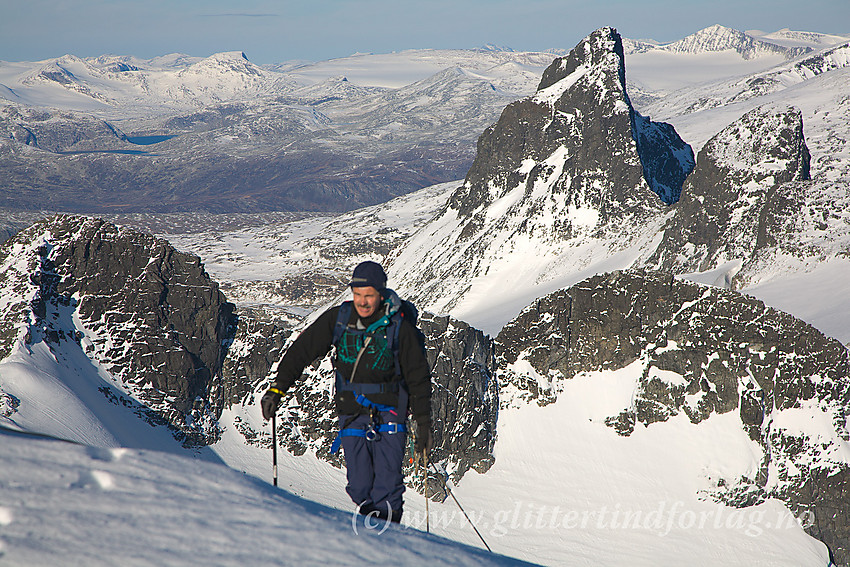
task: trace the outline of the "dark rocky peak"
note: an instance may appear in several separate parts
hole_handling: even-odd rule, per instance
[[[666,227],[662,243],[648,264],[678,273],[714,269],[729,261],[747,262],[760,249],[775,243],[780,227],[775,220],[788,210],[787,193],[776,189],[785,183],[809,179],[810,157],[803,132],[802,116],[799,110],[791,107],[760,107],[746,114],[710,139],[700,151],[695,169],[686,182],[674,216]]]
[[[585,262],[587,258],[571,257],[583,244],[605,242],[611,251],[643,246],[639,229],[654,223],[660,224],[667,202],[673,201],[693,164],[692,151],[668,125],[656,124],[634,112],[625,89],[623,49],[619,34],[611,28],[600,29],[583,40],[567,56],[555,60],[547,69],[536,94],[506,106],[498,121],[478,138],[477,156],[462,185],[452,194],[445,209],[390,258],[390,269],[399,288],[434,312],[449,313],[471,296],[491,293],[497,281],[517,282],[517,275],[522,273],[520,286],[534,286],[563,275],[563,266]],[[535,255],[524,263],[518,259],[523,250]]]
[[[729,290],[693,284],[660,272],[626,271],[599,275],[537,300],[500,331],[495,344],[502,407],[533,402],[543,405],[556,401],[562,384],[580,374],[630,368],[635,378],[631,403],[618,414],[609,416],[605,423],[627,437],[637,428],[700,423],[718,414],[737,413],[743,430],[761,449],[761,461],[750,478],[718,478],[707,496],[735,507],[751,506],[772,497],[783,500],[795,514],[809,513],[814,523],[807,531],[831,547],[841,565],[850,560],[850,518],[835,511],[847,509],[850,481],[850,467],[845,456],[850,438],[847,421],[850,404],[850,360],[846,347],[790,315],[768,307],[756,299]],[[826,423],[826,433],[817,425],[811,431],[799,423]]]
[[[79,348],[108,371],[140,403],[129,404],[147,419],[169,424],[178,436],[192,443],[205,443],[216,435],[215,416],[208,411],[211,380],[221,369],[226,347],[235,332],[234,310],[205,271],[198,257],[177,251],[164,240],[97,219],[60,215],[38,222],[6,242],[0,250],[4,270],[0,278],[22,300],[1,315],[7,329],[25,320],[30,341],[44,341],[51,347],[65,341],[68,348]]]
[[[544,72],[538,87],[538,91],[545,89],[570,76],[581,67],[588,69],[592,67],[605,67],[607,72],[616,71],[620,89],[624,91],[625,79],[624,57],[622,40],[618,33],[612,28],[601,28],[581,41],[564,57],[556,59]]]
[[[462,186],[450,199],[449,206],[464,217],[470,217],[516,188],[525,188],[526,199],[538,194],[558,195],[568,206],[599,211],[599,225],[611,221],[654,214],[662,206],[650,188],[670,203],[692,167],[694,158],[681,158],[691,151],[669,126],[661,128],[634,112],[625,89],[625,69],[622,43],[619,34],[611,28],[602,28],[584,39],[567,56],[555,60],[544,73],[536,94],[507,106],[497,123],[486,130],[479,139],[477,156]]]

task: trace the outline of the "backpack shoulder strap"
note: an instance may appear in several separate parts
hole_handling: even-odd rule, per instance
[[[399,310],[390,317],[390,324],[387,329],[386,333],[387,343],[393,354],[394,358],[396,376],[398,377],[402,376],[399,358],[399,353],[400,349],[399,342],[399,335],[404,316],[403,312]]]
[[[353,301],[345,301],[340,305],[336,321],[334,327],[332,341],[333,346],[337,346],[349,322],[353,306]]]

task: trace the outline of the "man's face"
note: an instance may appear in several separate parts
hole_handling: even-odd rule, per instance
[[[373,287],[356,287],[352,288],[353,296],[353,302],[357,313],[360,318],[368,318],[378,310],[382,303],[382,297],[379,291]]]

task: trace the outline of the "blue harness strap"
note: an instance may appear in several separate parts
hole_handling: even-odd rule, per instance
[[[355,383],[347,382],[337,370],[336,379],[336,386],[339,391],[350,391],[354,393],[356,398],[359,395],[367,395],[389,393],[395,393],[399,391],[399,382],[383,383]]]
[[[373,425],[363,429],[355,428],[349,428],[341,429],[335,439],[331,447],[331,453],[334,454],[338,452],[342,441],[342,437],[348,436],[355,437],[363,437],[370,441],[376,440],[380,433],[394,434],[408,431],[404,423],[388,423],[375,426]]]
[[[366,396],[362,394],[357,395],[356,398],[357,403],[364,407],[376,410],[380,412],[388,412],[397,415],[395,406],[393,406],[375,403],[369,400]]]

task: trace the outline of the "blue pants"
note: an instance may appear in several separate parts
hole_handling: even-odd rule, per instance
[[[400,517],[403,505],[402,495],[405,489],[402,469],[407,437],[406,432],[392,433],[383,432],[377,439],[370,441],[364,437],[352,436],[345,436],[341,439],[347,471],[347,485],[346,490],[353,502],[366,512],[373,510],[391,516],[394,512]],[[352,416],[340,416],[340,427],[355,429],[366,429],[371,422],[370,415],[361,415],[349,423]],[[388,412],[381,412],[382,423],[399,422],[399,417]]]

